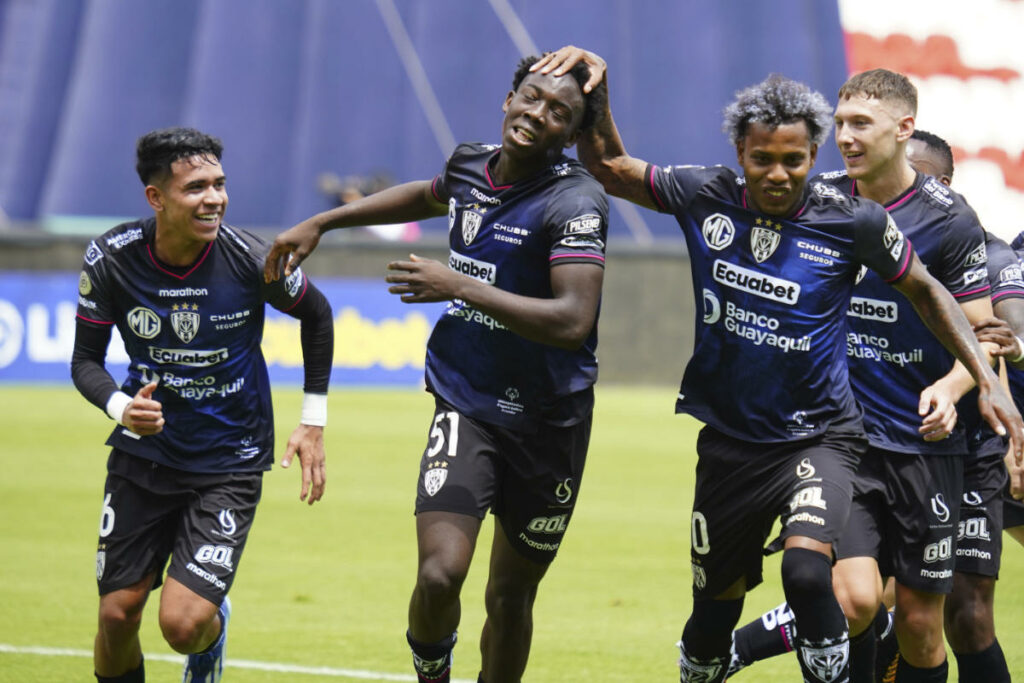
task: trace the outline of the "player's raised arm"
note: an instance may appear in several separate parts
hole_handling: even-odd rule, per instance
[[[1012,450],[1018,454],[1024,453],[1024,424],[1018,411],[1000,384],[960,307],[952,296],[927,270],[914,253],[907,275],[895,284],[896,288],[910,300],[921,318],[945,347],[961,361],[974,378],[979,390],[979,409],[983,417],[998,434],[1010,436]]]
[[[277,279],[283,274],[289,276],[317,246],[323,233],[334,229],[382,224],[404,223],[442,215],[448,207],[432,192],[431,181],[424,180],[400,184],[313,216],[279,234],[275,239],[266,259],[264,267],[264,278],[268,283]]]
[[[596,123],[586,131],[582,131],[577,143],[577,152],[580,160],[590,173],[594,175],[608,193],[620,197],[647,208],[657,209],[645,181],[645,173],[648,167],[647,162],[630,156],[627,152],[613,119],[607,94],[607,72],[605,61],[595,53],[572,46],[567,46],[545,56],[534,68],[542,73],[553,72],[556,76],[567,72],[577,63],[585,63],[592,74],[588,86],[595,82],[603,84],[606,92],[601,100],[603,107]]]

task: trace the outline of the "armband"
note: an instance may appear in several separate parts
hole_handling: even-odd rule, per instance
[[[132,402],[133,398],[122,391],[115,391],[108,400],[106,404],[105,410],[109,417],[119,424],[123,425],[123,414],[128,405]]]
[[[1020,337],[1015,335],[1015,339],[1018,346],[1020,347],[1021,351],[1016,357],[1008,359],[1011,363],[1018,363],[1024,359],[1024,341]]]
[[[305,393],[303,400],[300,423],[306,425],[324,427],[327,421],[327,394],[321,394]]]

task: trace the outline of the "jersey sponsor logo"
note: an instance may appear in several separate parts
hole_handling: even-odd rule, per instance
[[[796,468],[796,473],[797,477],[803,480],[809,479],[815,476],[816,470],[809,460],[809,458],[803,458]]]
[[[844,177],[847,175],[847,171],[845,170],[835,170],[822,173],[820,177],[825,180],[832,180]]]
[[[918,348],[907,351],[889,351],[890,343],[889,338],[862,333],[847,332],[847,357],[859,358],[881,362],[887,362],[902,368],[913,363],[920,363],[924,361],[923,348]]]
[[[242,460],[246,460],[251,459],[259,455],[261,450],[258,445],[253,445],[253,437],[247,436],[240,440],[240,446],[234,450],[235,456]],[[243,383],[238,385],[239,389],[244,383],[244,378],[241,378],[235,381]]]
[[[443,460],[431,462],[424,476],[424,487],[427,494],[432,497],[441,489],[446,481],[448,475],[447,462]]]
[[[1010,265],[1000,270],[998,277],[999,283],[1004,285],[1009,284],[1013,284],[1019,286],[1024,286],[1024,275],[1018,263],[1013,265]]]
[[[950,190],[943,184],[933,177],[928,177],[925,182],[922,189],[932,197],[947,207],[953,205],[953,199]]]
[[[777,222],[774,229],[762,227],[754,227],[750,234],[751,249],[755,259],[758,263],[762,263],[768,259],[774,253],[781,242],[781,236],[778,230],[782,227]]]
[[[159,289],[157,293],[159,297],[177,298],[192,297],[207,296],[209,292],[206,288],[200,288],[184,287],[186,288],[172,289]]]
[[[126,316],[126,322],[133,333],[137,336],[144,339],[151,339],[155,337],[160,333],[162,325],[159,317],[155,312],[148,308],[140,306],[131,310]]]
[[[848,197],[831,185],[819,182],[817,183],[812,183],[812,189],[820,198],[832,200],[839,203],[845,203]],[[831,178],[840,177],[846,173],[845,172],[830,172],[822,175],[823,178]],[[841,175],[830,175],[837,173]]]
[[[291,275],[287,277],[284,283],[284,288],[289,297],[294,298],[297,294],[303,281],[303,275],[300,268],[296,268]]]
[[[208,318],[214,325],[214,329],[219,330],[224,330],[239,327],[249,322],[249,318],[251,315],[251,310],[247,309],[245,310],[222,314],[211,314]]]
[[[849,640],[843,639],[841,643],[824,645],[831,642],[827,640],[820,646],[812,646],[809,641],[802,641],[798,649],[801,657],[806,667],[813,672],[817,680],[829,682],[837,681],[847,665],[849,658]]]
[[[806,412],[802,410],[794,412],[790,421],[786,424],[786,428],[792,435],[800,437],[807,436],[814,432],[817,427],[815,423],[808,422]],[[811,347],[808,339],[807,346],[807,350]]]
[[[519,390],[515,387],[507,387],[505,391],[505,399],[499,398],[496,403],[499,410],[503,413],[511,415],[517,415],[523,412],[525,407],[522,403],[518,402],[520,395]]]
[[[448,228],[449,234],[454,227],[456,216],[456,211],[457,203],[455,198],[450,198],[448,205],[448,221],[449,225]]]
[[[896,302],[853,296],[847,311],[847,316],[886,323],[896,323],[898,319],[898,307]]]
[[[884,246],[889,252],[894,261],[899,261],[902,255],[905,243],[905,237],[896,224],[891,215],[887,214],[887,225],[883,237],[883,242]]]
[[[944,500],[944,497],[942,493],[936,493],[931,499],[931,508],[937,519],[941,523],[945,523],[949,521],[951,513],[950,509]]]
[[[731,219],[727,216],[720,213],[716,213],[709,216],[704,220],[702,228],[702,234],[707,245],[712,249],[717,251],[728,247],[733,241],[735,234],[735,228]]]
[[[78,303],[80,306],[94,310],[98,310],[97,304],[93,301],[85,298],[79,295],[78,299]]]
[[[710,289],[703,288],[703,297],[704,311],[703,322],[710,325],[715,323],[721,318],[721,307],[719,299]]]
[[[528,229],[516,226],[511,226],[500,223],[495,223],[491,226],[493,239],[517,245],[523,245],[523,238],[527,237],[530,233]]]
[[[840,252],[831,248],[815,243],[802,240],[798,240],[796,244],[798,248],[802,250],[798,255],[802,259],[827,265],[832,265],[835,263],[834,259],[841,256]]]
[[[572,236],[564,237],[559,243],[559,245],[571,248],[595,248],[603,250],[606,244],[596,235],[582,235],[580,236]]]
[[[171,349],[149,346],[149,357],[154,361],[161,364],[172,364],[193,367],[209,367],[226,361],[230,356],[227,348],[212,350]]]
[[[585,214],[569,220],[565,225],[564,232],[567,234],[581,234],[599,232],[601,225],[601,218],[594,214]]]
[[[470,258],[453,251],[454,252],[450,252],[448,265],[451,269],[473,278],[493,285],[496,280],[496,265],[491,263]]]
[[[468,246],[475,238],[482,222],[482,214],[466,209],[463,212],[461,226],[463,241]]]
[[[791,306],[798,302],[801,288],[798,283],[754,271],[719,259],[714,262],[712,272],[714,280],[726,286]]]
[[[569,517],[568,512],[563,514],[547,517],[537,517],[532,519],[527,526],[527,530],[533,533],[550,534],[563,534],[567,529]]]
[[[482,202],[493,205],[501,205],[501,200],[497,198],[486,195],[475,187],[470,187],[470,194],[476,199]]]
[[[555,491],[555,497],[558,503],[563,505],[569,502],[573,495],[573,478],[567,478],[557,484]]]
[[[508,329],[503,325],[492,317],[465,304],[462,300],[454,300],[446,310],[445,314],[453,317],[460,318],[468,322],[472,322],[486,326],[491,331]]]
[[[184,343],[189,343],[196,335],[198,331],[201,319],[197,304],[185,304],[173,304],[170,316],[170,320],[172,328],[180,340]]]
[[[222,223],[219,228],[226,234],[240,247],[246,251],[250,251],[250,247],[243,239],[227,226]]]
[[[88,246],[84,257],[85,263],[90,266],[94,264],[103,257],[103,253],[96,243],[95,241],[91,241]]]
[[[565,176],[569,175],[570,169],[570,165],[567,163],[561,163],[551,166],[552,173],[557,176]]]
[[[963,277],[965,286],[981,283],[987,283],[988,279],[987,268],[983,266],[969,271],[965,271]]]
[[[808,334],[799,338],[777,333],[781,323],[777,318],[741,308],[731,302],[727,302],[725,309],[726,316],[723,323],[726,330],[735,335],[753,342],[755,346],[768,346],[776,348],[786,353],[790,351],[809,351],[811,347],[811,338]]]
[[[92,290],[92,282],[87,272],[83,270],[80,274],[78,286],[79,293],[84,296],[90,294]]]
[[[105,240],[107,246],[116,249],[120,249],[129,244],[143,238],[142,228],[133,228],[109,237]]]
[[[964,268],[973,268],[987,263],[987,252],[985,243],[983,242],[969,253],[964,262]]]

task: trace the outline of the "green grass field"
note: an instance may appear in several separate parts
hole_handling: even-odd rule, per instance
[[[433,405],[424,392],[339,389],[331,395],[331,422],[326,434],[329,480],[325,501],[310,508],[298,501],[299,471],[275,469],[267,475],[263,500],[234,588],[226,681],[413,680],[405,636],[407,602],[416,570],[412,507],[418,463]],[[675,644],[690,606],[688,549],[696,422],[672,415],[673,390],[601,388],[584,486],[567,540],[541,588],[536,609],[534,644],[525,680],[538,683],[577,681],[640,682],[677,680]],[[50,683],[93,680],[90,659],[80,654],[91,650],[96,616],[94,557],[110,422],[69,388],[0,387],[0,455],[3,474],[0,479],[0,681]],[[1008,541],[997,597],[997,626],[1012,672],[1024,678],[1024,549]],[[454,676],[474,682],[479,664],[477,641],[483,618],[482,598],[490,533],[488,522],[463,597],[463,616]],[[180,681],[180,662],[159,636],[155,595],[146,613],[142,634],[149,681]],[[766,561],[766,582],[747,597],[744,622],[782,600],[777,556]],[[797,681],[800,675],[792,654],[740,674],[736,681]],[[284,389],[275,396],[279,449],[297,420],[300,393]],[[288,666],[324,669],[319,674],[288,670]]]

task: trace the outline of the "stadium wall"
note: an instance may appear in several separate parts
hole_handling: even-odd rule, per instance
[[[409,306],[387,293],[383,279],[388,261],[405,259],[413,248],[418,255],[445,261],[448,248],[436,242],[409,245],[336,238],[330,234],[303,267],[330,299],[335,313],[336,347],[332,385],[419,385],[422,381],[424,344],[442,305]],[[688,259],[681,243],[652,249],[612,245],[609,250],[599,331],[600,382],[619,384],[677,385],[692,347],[693,302]],[[36,233],[0,237],[0,382],[67,382],[73,334],[77,276],[88,240],[77,237],[53,237]],[[302,383],[297,322],[276,313],[268,316],[263,348],[274,382]],[[126,361],[116,339],[109,355],[115,378]]]

